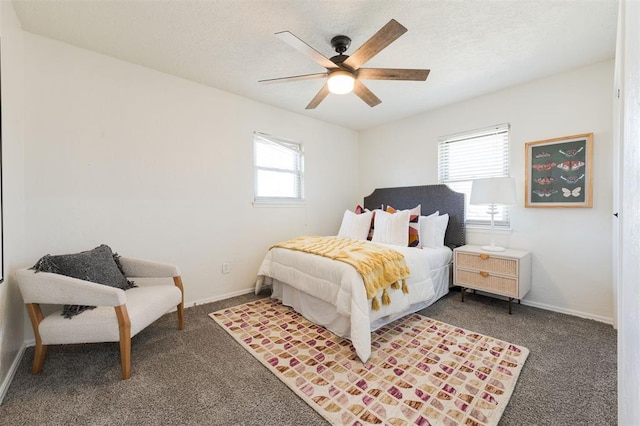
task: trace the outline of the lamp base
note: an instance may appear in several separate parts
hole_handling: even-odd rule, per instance
[[[486,251],[499,252],[505,251],[505,249],[504,247],[496,246],[490,245],[492,246],[482,246],[481,249]]]

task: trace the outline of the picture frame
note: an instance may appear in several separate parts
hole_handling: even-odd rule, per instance
[[[525,142],[525,208],[591,208],[593,204],[593,133],[586,133],[576,135],[529,142]]]

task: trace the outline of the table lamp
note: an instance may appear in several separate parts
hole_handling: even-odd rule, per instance
[[[472,186],[470,200],[470,204],[479,205],[489,205],[488,213],[491,215],[491,242],[489,246],[482,246],[482,250],[498,252],[503,251],[506,249],[495,244],[494,215],[498,212],[497,205],[508,205],[516,203],[515,183],[515,179],[510,177],[494,177],[490,178],[477,179],[472,182]]]

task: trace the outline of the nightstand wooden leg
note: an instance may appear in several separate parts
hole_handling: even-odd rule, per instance
[[[509,297],[509,302],[508,300],[509,308],[509,313],[511,316],[512,312],[512,302],[513,298]]]
[[[465,288],[463,287],[461,287],[461,302],[464,302],[464,298]]]

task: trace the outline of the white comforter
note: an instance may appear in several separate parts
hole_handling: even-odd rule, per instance
[[[370,309],[371,302],[367,299],[362,278],[351,265],[320,256],[281,248],[274,248],[269,251],[263,261],[258,273],[259,278],[255,291],[259,291],[263,277],[269,277],[282,282],[335,306],[338,313],[350,317],[351,326],[350,335],[341,336],[350,338],[360,359],[365,362],[371,354],[371,323],[377,319],[405,311],[413,304],[430,299],[435,294],[431,278],[431,267],[440,267],[444,257],[441,251],[430,249],[422,249],[394,246],[387,246],[404,254],[411,276],[406,280],[409,291],[406,295],[400,290],[388,289],[391,301],[390,305],[382,305],[377,312]]]

